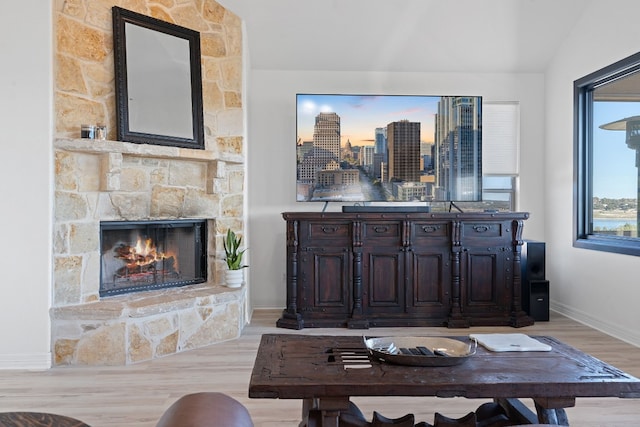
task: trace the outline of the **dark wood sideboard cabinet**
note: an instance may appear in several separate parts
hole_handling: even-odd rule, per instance
[[[521,304],[521,253],[523,224],[529,213],[339,213],[286,212],[282,214],[286,221],[287,305],[277,323],[278,327],[293,329],[309,327],[344,327],[361,329],[392,326],[443,326],[459,328],[481,325],[522,327],[532,325],[535,321],[523,311]]]

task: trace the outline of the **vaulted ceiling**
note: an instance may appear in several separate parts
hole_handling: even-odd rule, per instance
[[[218,0],[218,2],[242,18],[246,24],[251,69],[272,70],[429,72],[542,72],[572,29],[583,11],[593,0]]]

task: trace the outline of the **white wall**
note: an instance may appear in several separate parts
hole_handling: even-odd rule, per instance
[[[544,86],[544,76],[540,74],[420,73],[340,72],[301,72],[252,70],[250,76],[248,147],[249,157],[248,208],[251,260],[251,302],[254,308],[284,308],[286,303],[285,266],[285,223],[280,213],[287,211],[321,211],[323,204],[295,203],[295,144],[296,140],[295,93],[341,93],[459,95],[482,95],[485,101],[519,101],[521,105],[521,157],[527,160],[521,163],[521,195],[519,210],[532,213],[525,225],[525,238],[544,240],[543,188]],[[327,211],[339,211],[342,205],[330,204]]]
[[[51,282],[51,242],[52,92],[52,20],[50,3],[37,0],[24,0],[5,7],[0,15],[0,50],[2,57],[0,72],[0,143],[2,147],[0,174],[0,221],[3,226],[0,244],[0,368],[47,368],[50,364],[50,325],[48,312],[50,304]]]
[[[552,308],[599,329],[640,346],[640,311],[637,306],[640,299],[640,281],[637,276],[640,269],[640,257],[572,248],[573,226],[573,81],[639,51],[640,27],[637,23],[637,17],[640,13],[640,4],[635,0],[611,0],[606,2],[592,2],[583,14],[581,20],[561,47],[548,69],[546,77],[546,108],[545,203],[547,254],[547,275],[551,285]]]
[[[640,291],[636,274],[640,267],[640,258],[572,248],[572,83],[576,79],[639,50],[640,28],[634,21],[640,10],[637,0],[609,0],[605,2],[592,2],[548,69],[546,76],[535,74],[469,74],[305,72],[251,71],[248,77],[248,212],[251,259],[251,291],[253,307],[285,308],[285,232],[281,212],[322,208],[295,204],[295,92],[433,94],[476,93],[491,101],[520,100],[522,117],[521,190],[520,210],[532,213],[525,226],[525,237],[547,241],[547,273],[551,286],[553,308],[640,346],[638,331]],[[2,152],[0,172],[0,220],[11,225],[3,230],[0,247],[0,368],[41,368],[50,364],[50,329],[49,316],[51,277],[52,101],[52,51],[51,6],[36,0],[14,2],[0,14],[0,49],[3,65],[0,70],[0,121]],[[23,29],[25,21],[29,23],[28,33]]]

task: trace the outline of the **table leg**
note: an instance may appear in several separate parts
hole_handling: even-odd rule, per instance
[[[298,427],[339,427],[339,422],[340,412],[349,410],[349,396],[335,397],[320,398],[304,399],[302,407],[302,420]]]
[[[508,398],[498,398],[493,400],[500,404],[506,411],[511,420],[530,424],[541,423],[555,425],[569,426],[568,418],[564,408],[575,406],[575,398],[533,398],[537,413],[534,413],[518,399]]]
[[[569,426],[568,418],[564,407],[543,407],[536,398],[534,401],[539,422],[541,423],[555,425]],[[574,404],[576,399],[573,399]],[[574,406],[573,404],[568,406]]]

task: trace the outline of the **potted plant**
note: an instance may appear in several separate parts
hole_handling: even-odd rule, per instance
[[[243,282],[243,269],[249,266],[244,264],[243,263],[243,256],[247,249],[239,249],[243,238],[238,236],[229,228],[223,241],[223,245],[225,253],[225,260],[227,264],[228,270],[225,271],[225,284],[229,287],[240,287]]]

